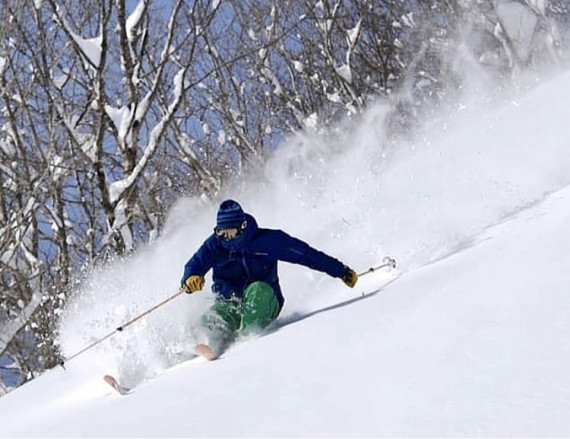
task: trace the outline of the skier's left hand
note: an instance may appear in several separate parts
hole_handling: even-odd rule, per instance
[[[342,277],[343,282],[348,286],[351,288],[353,288],[357,282],[358,278],[358,277],[357,273],[353,270],[351,268],[347,267],[347,269],[345,273]]]

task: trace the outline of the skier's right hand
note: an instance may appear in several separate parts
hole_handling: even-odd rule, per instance
[[[204,277],[197,275],[192,275],[185,280],[182,286],[183,290],[188,294],[190,294],[200,290],[204,287],[205,281]]]

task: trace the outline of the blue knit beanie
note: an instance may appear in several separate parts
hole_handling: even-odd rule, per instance
[[[239,227],[246,219],[245,214],[240,205],[240,204],[233,200],[229,199],[222,202],[219,208],[217,215],[217,227],[220,228]]]

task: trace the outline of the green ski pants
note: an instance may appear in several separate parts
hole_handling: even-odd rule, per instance
[[[217,301],[203,317],[202,324],[212,331],[216,332],[225,338],[234,338],[238,336],[245,336],[265,328],[276,319],[280,311],[278,302],[274,291],[270,285],[264,282],[254,282],[247,287],[241,300]]]

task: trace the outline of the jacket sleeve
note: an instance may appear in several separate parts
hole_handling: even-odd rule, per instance
[[[345,274],[347,267],[340,261],[310,246],[302,240],[293,237],[280,230],[272,230],[274,244],[273,248],[276,259],[283,261],[305,266],[312,269],[326,273],[333,277],[340,278]]]
[[[215,259],[215,247],[211,236],[205,241],[197,251],[185,265],[184,270],[184,274],[181,280],[181,286],[187,278],[193,275],[198,275],[203,276],[213,267]]]

